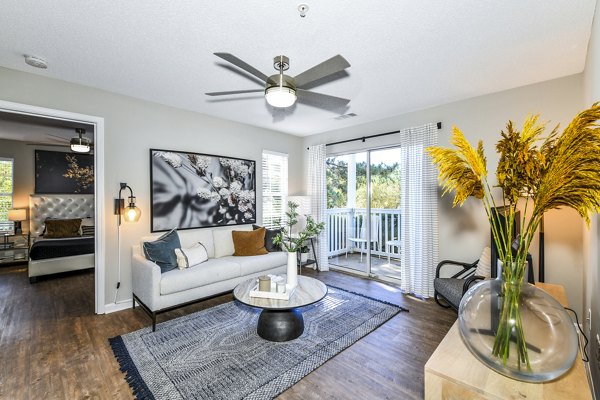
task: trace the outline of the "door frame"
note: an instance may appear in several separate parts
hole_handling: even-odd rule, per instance
[[[104,238],[105,228],[104,191],[104,147],[105,141],[104,122],[104,118],[100,117],[54,109],[0,100],[0,112],[35,116],[50,119],[83,123],[95,126],[94,133],[94,165],[95,175],[94,179],[95,225],[95,314],[105,314],[105,242]]]

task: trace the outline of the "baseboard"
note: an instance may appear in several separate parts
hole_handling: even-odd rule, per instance
[[[111,313],[124,310],[127,309],[132,308],[133,302],[132,304],[133,299],[126,299],[128,300],[123,300],[116,303],[110,303],[105,305],[105,314]]]

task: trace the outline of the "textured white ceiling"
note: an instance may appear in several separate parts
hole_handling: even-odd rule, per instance
[[[180,1],[134,0],[123,1],[35,0],[2,0],[0,16],[0,65],[98,88],[249,124],[303,136],[363,123],[449,102],[578,73],[583,70],[596,0],[503,0],[340,1],[237,0],[202,2],[195,0]],[[257,82],[226,69],[213,52],[230,52],[268,75],[273,73],[272,58],[282,53],[290,58],[289,74],[293,76],[334,55],[341,54],[351,63],[348,76],[312,89],[318,92],[352,99],[345,113],[357,113],[357,117],[340,120],[335,118],[338,114],[301,104],[281,112],[269,107],[261,95],[254,94],[215,99],[205,96],[205,92],[260,88]],[[46,71],[24,65],[22,54],[32,54],[45,58],[50,65]],[[307,2],[311,8],[304,19],[296,9],[300,2]]]

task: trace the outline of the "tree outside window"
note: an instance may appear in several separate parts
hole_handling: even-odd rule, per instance
[[[13,208],[13,192],[14,186],[13,175],[14,159],[0,158],[0,233],[13,232],[13,223],[8,220],[8,211]]]

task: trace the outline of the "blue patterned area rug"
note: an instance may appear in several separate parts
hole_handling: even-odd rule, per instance
[[[281,393],[328,360],[372,331],[404,309],[398,306],[329,286],[328,294],[322,301],[302,309],[306,331],[298,338],[288,342],[269,342],[259,337],[255,331],[260,311],[233,301],[159,324],[154,334],[149,327],[108,340],[135,396],[139,399],[270,399]]]

